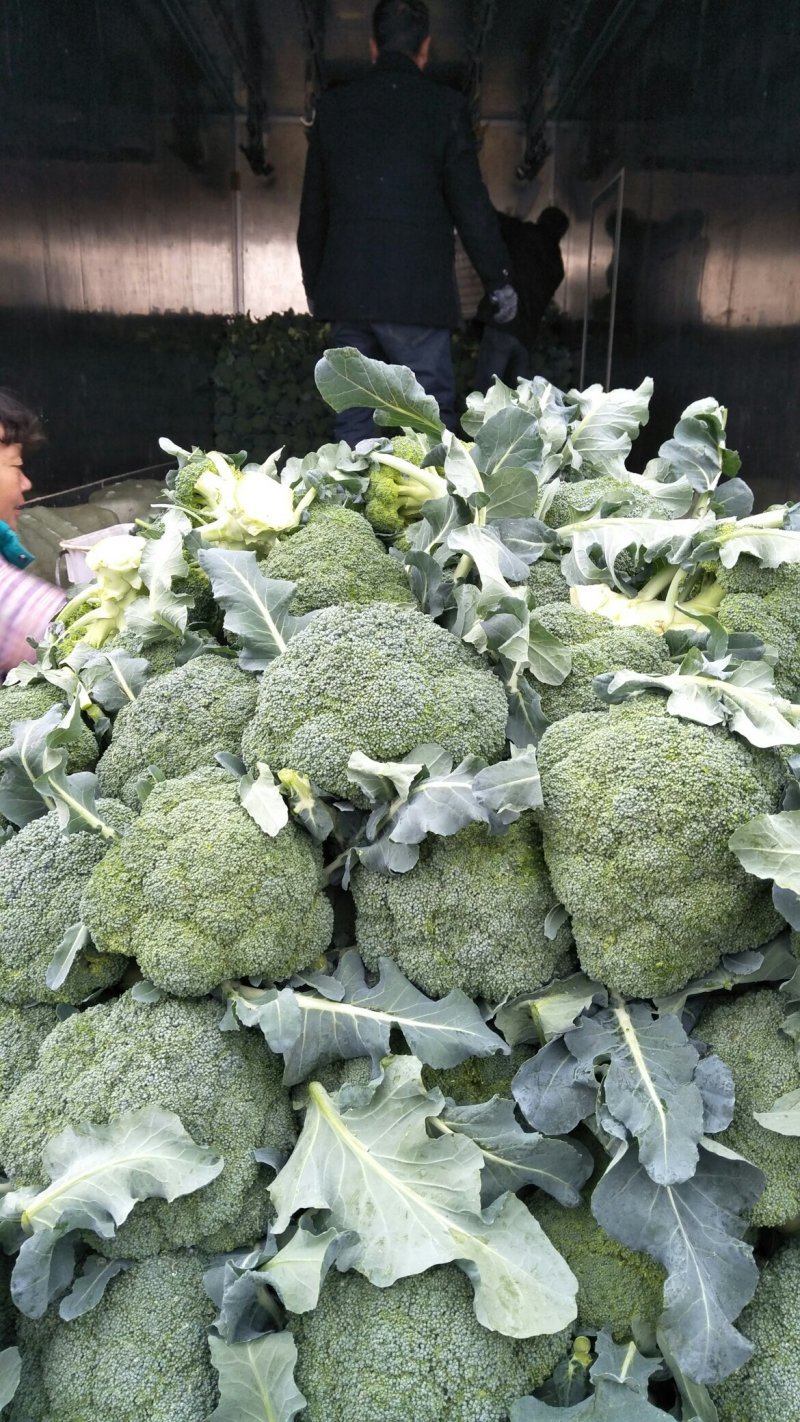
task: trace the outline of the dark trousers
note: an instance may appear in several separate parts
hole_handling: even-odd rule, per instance
[[[530,354],[526,346],[511,333],[490,325],[484,325],[479,346],[475,379],[475,388],[483,393],[487,391],[495,374],[510,388],[515,389],[519,378],[532,376]]]
[[[456,430],[455,392],[450,333],[449,329],[392,323],[374,322],[366,323],[334,322],[331,329],[332,345],[336,347],[352,346],[368,357],[409,367],[425,391],[437,400],[442,420],[448,428]],[[335,440],[344,440],[352,446],[361,440],[387,434],[387,428],[375,426],[371,410],[359,408],[336,413],[334,423]]]

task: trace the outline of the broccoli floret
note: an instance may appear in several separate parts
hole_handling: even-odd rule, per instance
[[[314,1068],[314,1081],[320,1083],[330,1096],[345,1086],[366,1087],[373,1078],[372,1064],[369,1057],[356,1057],[332,1062]]]
[[[257,679],[240,670],[236,662],[216,655],[202,655],[145,684],[136,701],[122,708],[115,723],[112,742],[98,762],[97,773],[101,793],[116,797],[137,809],[136,779],[151,765],[158,766],[167,779],[179,777],[201,766],[213,764],[216,752],[239,753],[242,733],[255,709],[258,688]]]
[[[779,693],[794,703],[800,701],[800,564],[785,565],[775,569],[763,568],[756,559],[743,554],[732,569],[720,568],[716,578],[724,594],[717,615],[720,621],[729,632],[752,632],[777,652],[775,682]]]
[[[306,1422],[439,1422],[505,1422],[512,1402],[542,1383],[569,1348],[569,1331],[518,1340],[484,1329],[475,1318],[471,1284],[454,1264],[402,1279],[389,1288],[378,1289],[356,1273],[329,1272],[316,1310],[288,1320],[298,1346],[297,1385],[307,1400]]]
[[[34,1065],[43,1039],[55,1028],[59,1020],[53,1005],[16,1006],[0,1001],[0,1094],[7,1095]]]
[[[224,1169],[209,1185],[171,1202],[155,1198],[140,1202],[112,1240],[91,1236],[92,1249],[114,1258],[143,1258],[161,1251],[194,1246],[224,1252],[265,1234],[271,1210],[263,1170],[253,1152],[266,1144],[281,1152],[291,1150],[296,1133],[290,1101],[281,1084],[281,1062],[266,1049],[261,1033],[220,1031],[225,1006],[213,1000],[187,1001],[165,998],[154,1004],[140,1004],[129,994],[69,1016],[44,1039],[35,1066],[0,1104],[0,1160],[11,1180],[40,1187],[49,1181],[41,1162],[47,1141],[65,1128],[88,1122],[104,1125],[124,1113],[152,1105],[177,1114],[188,1133],[224,1158]]]
[[[491,836],[483,825],[472,825],[450,837],[429,836],[420,847],[420,862],[408,873],[388,877],[359,865],[352,876],[352,891],[356,906],[356,943],[367,966],[376,968],[380,955],[389,955],[423,992],[439,998],[453,988],[493,1002],[543,986],[562,965],[571,939],[566,924],[560,927],[554,939],[546,938],[543,923],[557,901],[545,867],[538,829],[530,815],[512,825],[504,836]]]
[[[124,946],[112,955],[90,950],[80,953],[65,982],[58,989],[48,989],[44,975],[68,928],[80,921],[80,898],[91,874],[113,843],[98,833],[87,832],[63,833],[55,810],[29,823],[0,848],[0,999],[16,1004],[65,1002],[75,1004],[120,979],[128,963]],[[116,801],[100,799],[97,812],[106,823],[122,834],[135,817],[132,811]]]
[[[408,524],[417,518],[424,503],[446,496],[448,489],[446,482],[433,468],[419,468],[427,452],[427,447],[412,436],[396,436],[391,441],[391,449],[385,452],[378,450],[373,453],[365,501],[365,515],[377,533],[390,537],[400,535]]]
[[[363,515],[337,504],[312,506],[307,523],[298,531],[282,540],[261,566],[267,577],[294,582],[298,587],[291,606],[292,613],[300,615],[322,608],[344,604],[363,606],[378,602],[415,606],[414,598],[401,564],[389,556]]]
[[[645,1254],[630,1250],[607,1235],[593,1217],[588,1201],[583,1200],[576,1208],[567,1208],[542,1192],[537,1192],[530,1207],[556,1250],[564,1257],[578,1280],[578,1317],[574,1327],[579,1331],[596,1332],[608,1327],[617,1341],[630,1340],[632,1325],[637,1320],[650,1332],[654,1331],[663,1307],[663,1285],[666,1275],[662,1267]]]
[[[779,810],[784,784],[780,760],[770,752],[758,751],[724,731],[672,717],[661,698],[648,693],[602,713],[572,715],[547,728],[537,751],[545,806],[539,813],[546,859],[554,890],[569,911],[581,965],[590,976],[625,996],[646,998],[678,989],[694,976],[709,970],[721,955],[755,947],[777,934],[781,922],[772,905],[769,888],[745,873],[727,846],[734,829],[755,816]]]
[[[322,890],[322,853],[304,830],[290,821],[274,838],[264,833],[241,805],[237,781],[219,768],[208,767],[176,780],[162,782],[153,788],[140,815],[123,838],[113,843],[104,861],[96,866],[83,895],[79,913],[101,952],[128,952],[137,958],[142,973],[162,989],[180,996],[202,996],[227,979],[254,976],[283,979],[323,955],[331,940],[334,913]]]
[[[513,1078],[534,1050],[531,1046],[517,1046],[507,1055],[497,1052],[488,1057],[470,1057],[456,1067],[444,1069],[435,1069],[428,1066],[423,1066],[422,1079],[426,1090],[438,1088],[446,1098],[454,1100],[457,1105],[469,1105],[486,1102],[496,1095],[510,1097]]]
[[[624,482],[607,475],[562,483],[544,516],[545,523],[552,528],[559,528],[600,512],[602,505],[618,506],[619,517],[665,519],[674,517],[674,507],[630,482]]]
[[[147,643],[143,647],[137,633],[130,631],[124,631],[106,641],[102,650],[106,652],[118,651],[133,658],[148,660],[150,669],[148,675],[155,677],[174,670],[176,666],[176,658],[182,644],[178,637],[165,637],[159,641]]]
[[[60,689],[45,681],[36,681],[25,685],[13,684],[0,687],[0,749],[10,746],[13,739],[11,727],[14,722],[37,719],[45,715],[53,706],[62,704],[65,716],[68,710],[64,694]],[[96,739],[89,727],[84,725],[78,738],[67,747],[66,771],[70,773],[92,769],[96,764],[99,752]]]
[[[719,1422],[772,1422],[800,1417],[800,1371],[797,1364],[800,1351],[800,1242],[791,1241],[763,1265],[754,1297],[737,1319],[736,1326],[754,1345],[754,1355],[740,1370],[709,1389],[719,1414]]]
[[[209,1416],[218,1398],[215,1372],[212,1364],[206,1335],[217,1310],[203,1291],[202,1275],[209,1262],[200,1255],[181,1251],[137,1262],[111,1280],[98,1306],[69,1323],[61,1322],[55,1305],[42,1320],[20,1319],[19,1338],[23,1361],[22,1379],[12,1407],[12,1417],[30,1422],[156,1422],[199,1422]]]
[[[323,791],[366,806],[366,798],[348,778],[346,763],[356,749],[378,760],[397,760],[422,743],[439,743],[458,761],[470,753],[492,761],[498,759],[505,747],[506,697],[499,679],[471,648],[422,613],[381,603],[365,608],[340,607],[324,609],[290,641],[285,651],[273,661],[262,679],[255,715],[242,737],[242,753],[251,770],[263,760],[276,772],[287,767],[307,776]]]
[[[570,586],[562,574],[559,563],[541,559],[532,565],[528,573],[527,586],[530,605],[534,608],[553,603],[570,603]]]
[[[800,1067],[793,1042],[780,1031],[786,1010],[785,997],[768,987],[711,1002],[698,1023],[697,1034],[729,1066],[733,1074],[736,1093],[734,1115],[730,1126],[716,1138],[748,1159],[766,1174],[766,1188],[751,1210],[753,1223],[759,1226],[784,1226],[800,1218],[800,1138],[785,1136],[768,1130],[754,1119],[754,1112],[768,1111],[780,1096],[800,1088]]]
[[[572,650],[572,671],[561,686],[537,685],[543,711],[548,720],[555,721],[573,713],[603,709],[592,687],[592,678],[605,672],[625,669],[647,674],[664,675],[674,670],[664,638],[646,629],[617,627],[605,618],[557,603],[537,608],[536,617],[543,627]]]

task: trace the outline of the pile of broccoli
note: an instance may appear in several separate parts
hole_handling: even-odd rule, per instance
[[[180,450],[162,502],[127,544],[102,549],[96,586],[73,596],[68,617],[0,687],[0,1086],[0,1411],[13,1422],[346,1422],[527,1422],[528,1417],[694,1416],[736,1422],[800,1416],[796,1329],[800,1214],[800,881],[796,874],[800,720],[800,535],[796,507],[753,515],[724,437],[726,412],[710,399],[692,405],[642,476],[626,466],[651,390],[562,392],[537,379],[470,398],[459,439],[404,373],[334,350],[319,363],[316,382],[332,404],[374,396],[378,436],[355,450],[332,444],[290,461]]]

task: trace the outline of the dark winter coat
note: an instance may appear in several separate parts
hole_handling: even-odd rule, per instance
[[[307,154],[298,237],[304,285],[315,315],[322,319],[401,323],[454,328],[460,320],[454,274],[454,227],[458,230],[470,259],[489,291],[506,283],[509,262],[480,172],[465,100],[458,93],[426,78],[411,58],[396,52],[383,52],[368,74],[344,87],[327,92],[320,100]]]

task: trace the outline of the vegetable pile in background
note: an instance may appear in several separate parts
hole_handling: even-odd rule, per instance
[[[643,472],[627,467],[653,388],[563,393],[541,378],[469,397],[459,439],[408,371],[337,349],[318,361],[315,381],[330,407],[374,409],[376,439],[262,461],[163,444],[178,461],[151,519],[92,548],[93,582],[74,590],[61,621],[0,691],[0,1152],[4,1251],[0,1405],[11,1422],[346,1422],[533,1422],[556,1418],[755,1422],[799,1413],[800,973],[793,949],[800,919],[800,505],[755,514],[715,400],[696,401]]]

